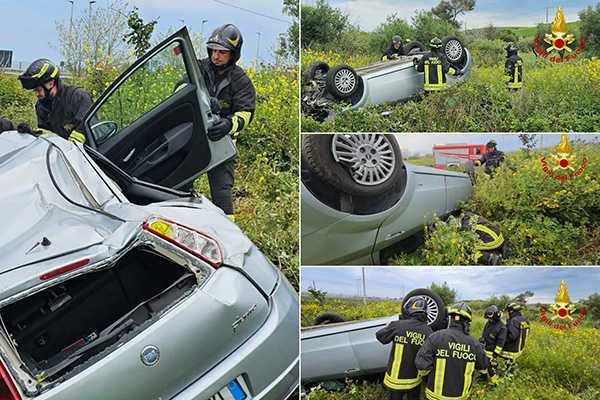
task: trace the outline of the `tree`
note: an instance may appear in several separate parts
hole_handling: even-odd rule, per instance
[[[127,23],[130,30],[127,34],[123,35],[123,41],[133,46],[136,57],[142,57],[151,46],[150,39],[154,30],[157,21],[153,20],[146,24],[145,25],[143,19],[139,16],[137,7],[135,7],[129,12]]]
[[[409,25],[409,24],[396,14],[387,15],[385,22],[380,24],[371,35],[370,43],[371,49],[382,52],[390,46],[391,40],[394,35],[400,35],[403,40],[414,40],[414,31]]]
[[[581,22],[580,29],[582,35],[587,35],[586,50],[593,55],[600,56],[600,3],[597,3],[595,8],[589,6],[579,13],[579,17]]]
[[[532,134],[519,134],[518,136],[524,148],[523,150],[528,154],[535,148],[537,142],[536,135]]]
[[[514,302],[516,302],[524,305],[525,304],[527,303],[527,299],[534,296],[534,293],[530,291],[526,291],[518,295],[514,298]]]
[[[449,22],[435,17],[431,12],[421,11],[412,17],[412,23],[415,34],[415,38],[414,39],[419,41],[426,45],[432,38],[437,37],[441,39],[445,36],[457,35],[458,34],[456,26]]]
[[[110,0],[103,6],[99,5],[90,12],[74,17],[72,25],[69,21],[56,23],[56,28],[59,41],[59,50],[64,62],[64,68],[71,74],[77,77],[81,76],[86,70],[92,70],[109,66],[114,67],[119,66],[127,62],[129,58],[129,50],[126,44],[121,40],[126,30],[126,21],[124,12],[127,7],[127,3],[121,0]]]
[[[275,52],[275,54],[278,60],[283,60],[290,59],[295,62],[297,62],[299,58],[299,22],[298,24],[299,16],[299,1],[295,0],[283,0],[283,12],[287,15],[293,17],[293,23],[288,29],[286,33],[281,33],[279,36],[279,42],[278,47]]]
[[[319,306],[323,306],[325,302],[326,298],[327,292],[316,289],[311,287],[307,290],[310,295],[318,302]]]
[[[437,17],[452,24],[456,27],[460,27],[460,23],[456,20],[458,16],[474,9],[476,1],[474,0],[442,0],[439,4],[431,9],[431,12]]]
[[[442,299],[446,305],[450,305],[456,302],[456,297],[457,291],[449,287],[446,281],[443,285],[437,285],[433,281],[429,289],[439,295]]]
[[[302,35],[301,42],[302,48],[306,49],[326,46],[336,42],[341,37],[342,33],[350,28],[348,17],[339,9],[329,6],[325,0],[317,0],[314,6],[303,4],[301,7],[301,13]]]
[[[582,300],[582,302],[588,309],[588,313],[591,318],[595,320],[600,320],[600,293],[595,293],[591,295],[586,299]]]

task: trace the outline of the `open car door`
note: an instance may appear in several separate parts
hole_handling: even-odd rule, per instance
[[[218,141],[210,141],[207,136],[207,127],[220,117],[211,112],[210,97],[200,70],[187,29],[184,27],[153,48],[131,66],[109,86],[92,107],[85,120],[86,143],[102,154],[129,174],[145,181],[171,188],[188,188],[196,177],[236,155],[236,149],[229,135]]]

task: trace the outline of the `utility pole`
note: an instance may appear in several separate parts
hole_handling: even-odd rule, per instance
[[[363,294],[363,304],[366,305],[367,303],[366,294],[366,290],[365,273],[365,267],[362,267],[362,276]]]
[[[258,68],[258,64],[260,57],[260,53],[259,55],[260,49],[260,42],[261,32],[258,32],[257,30],[257,45],[256,60],[257,66]]]
[[[69,33],[70,39],[71,39],[73,27],[73,20],[74,4],[74,0],[67,0],[71,3],[70,18],[70,26]]]
[[[203,36],[204,28],[204,24],[209,21],[205,19],[204,18],[201,22],[201,36],[204,41],[204,34]]]

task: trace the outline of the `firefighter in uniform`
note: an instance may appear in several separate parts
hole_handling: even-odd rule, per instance
[[[505,73],[507,77],[507,87],[511,90],[518,90],[522,88],[523,84],[523,62],[520,56],[518,56],[518,47],[513,43],[508,43],[505,49],[507,53],[506,57],[505,66]]]
[[[64,84],[60,78],[59,70],[49,59],[37,59],[18,77],[23,88],[28,90],[32,90],[38,100],[35,105],[38,129],[34,130],[25,124],[20,124],[17,128],[19,132],[39,134],[47,131],[52,132],[68,140],[85,143],[83,120],[87,112],[92,105],[92,99],[90,94],[82,88]]]
[[[439,91],[445,89],[446,85],[446,74],[457,76],[461,73],[452,67],[445,56],[442,51],[442,41],[436,37],[430,41],[429,46],[431,51],[423,56],[418,62],[414,59],[416,70],[424,73],[424,88],[425,92]]]
[[[460,218],[461,230],[472,230],[478,235],[479,241],[475,248],[478,262],[485,265],[497,265],[501,263],[503,257],[505,257],[508,250],[508,246],[499,228],[486,219],[470,212],[464,212]]]
[[[207,49],[208,57],[198,61],[207,84],[210,96],[217,101],[220,119],[208,129],[209,140],[216,141],[230,134],[235,139],[242,129],[248,126],[253,116],[255,109],[256,97],[255,88],[243,69],[236,64],[240,57],[243,40],[241,33],[233,24],[226,24],[216,29],[211,35],[207,42]],[[233,220],[233,208],[232,189],[234,182],[235,158],[225,162],[208,172],[208,178],[213,202],[218,206]]]
[[[386,61],[396,59],[400,56],[405,55],[402,44],[402,38],[398,35],[394,35],[391,42],[390,47],[384,52],[381,60]]]
[[[497,144],[495,140],[490,140],[486,145],[486,152],[479,160],[475,160],[474,165],[479,166],[484,164],[484,169],[485,173],[491,176],[494,172],[497,167],[504,161],[504,152],[497,150]]]
[[[435,332],[427,340],[417,354],[415,363],[420,375],[427,375],[425,394],[428,400],[461,400],[469,398],[472,381],[476,370],[486,375],[488,364],[488,360],[481,344],[474,338],[469,335],[469,329],[472,318],[472,310],[466,303],[458,303],[449,308],[448,313],[450,320],[449,328]]]
[[[409,318],[392,322],[382,329],[376,332],[376,336],[379,342],[386,344],[393,342],[388,363],[388,368],[384,378],[384,385],[390,392],[392,400],[401,400],[405,398],[409,400],[419,400],[422,378],[418,374],[414,361],[416,354],[426,340],[433,332],[427,324],[427,303],[423,298],[415,297],[406,302],[404,306],[404,314]]]
[[[507,337],[502,352],[502,356],[508,360],[508,364],[507,371],[513,370],[515,361],[520,357],[525,348],[526,343],[530,328],[530,322],[521,313],[523,306],[517,303],[510,303],[504,308],[508,313],[508,317],[506,325],[507,329]]]
[[[496,305],[490,305],[484,312],[484,317],[487,321],[484,327],[480,341],[483,344],[485,353],[490,361],[488,369],[488,375],[491,381],[495,383],[497,379],[496,372],[497,364],[497,358],[501,356],[506,339],[507,331],[505,324],[501,321],[501,312]]]

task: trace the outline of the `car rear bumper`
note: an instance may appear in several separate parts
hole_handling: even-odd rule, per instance
[[[268,318],[263,325],[251,338],[225,359],[201,378],[192,383],[175,396],[171,400],[202,400],[209,399],[236,377],[243,377],[251,393],[250,399],[273,400],[296,398],[299,385],[299,313],[298,298],[296,292],[281,274],[278,284],[270,298],[271,311]]]

